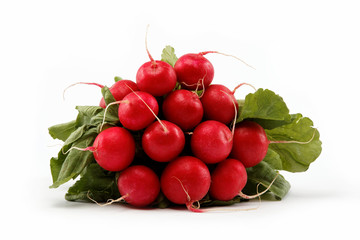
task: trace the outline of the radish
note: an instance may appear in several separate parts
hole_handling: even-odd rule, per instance
[[[134,91],[125,96],[120,102],[118,112],[119,119],[121,124],[126,128],[131,130],[136,131],[146,128],[149,125],[154,121],[159,111],[159,107],[157,101],[153,96],[146,92],[138,91]]]
[[[239,161],[235,159],[226,159],[218,164],[211,174],[211,184],[209,192],[214,199],[224,201],[228,201],[232,199],[239,194],[241,190],[245,187],[247,180],[247,173],[245,168],[243,164]]]
[[[201,123],[195,128],[191,137],[190,145],[194,155],[203,161],[208,164],[218,163],[226,159],[229,155],[231,151],[233,143],[233,137],[231,132],[229,128],[224,124],[220,122],[212,120],[208,120]]]
[[[185,143],[185,137],[183,132],[178,126],[171,122],[164,120],[159,120],[153,123],[145,129],[145,131],[142,137],[142,146],[145,153],[152,159],[159,162],[167,162],[175,158],[180,154],[184,147]]]
[[[138,88],[136,83],[130,80],[120,80],[113,84],[109,89],[116,101],[120,101],[121,100],[128,94],[133,91],[138,91]],[[99,106],[103,108],[106,108],[106,104],[104,100],[104,98],[102,98],[100,102]]]
[[[198,201],[202,199],[207,193],[210,187],[211,178],[210,173],[206,165],[202,161],[197,158],[190,156],[182,156],[169,163],[164,170],[161,176],[160,182],[161,184],[161,189],[165,196],[172,202],[178,204],[186,204],[187,208],[192,211],[197,212],[202,212],[201,210],[194,208],[193,204]]]
[[[210,85],[213,79],[214,75],[214,68],[210,61],[204,57],[205,53],[192,54],[194,53],[190,53],[182,56],[177,60],[174,66],[175,72],[176,72],[177,80],[182,86],[184,88],[192,90],[205,88]]]
[[[258,124],[254,122],[250,121],[244,121],[237,124],[235,128],[234,135],[234,145],[231,153],[231,157],[240,160],[244,165],[247,168],[255,166],[263,160],[267,152],[268,146],[270,142],[267,137],[264,129]]]
[[[212,84],[205,90],[203,95],[201,98],[201,102],[203,106],[205,119],[211,120],[215,120],[225,124],[229,124],[236,116],[236,109],[238,109],[238,104],[234,96],[234,91],[230,91],[228,88],[223,85],[217,84]],[[234,106],[235,103],[235,108]]]
[[[130,165],[134,158],[135,154],[135,142],[133,136],[125,129],[121,127],[110,127],[100,132],[94,141],[93,146],[88,147],[83,149],[75,147],[70,148],[65,154],[71,150],[76,149],[82,151],[89,151],[93,152],[94,157],[97,163],[104,169],[108,171],[120,171],[124,169]]]
[[[252,167],[258,164],[264,159],[268,149],[269,144],[283,143],[287,143],[308,144],[313,140],[315,136],[316,131],[315,129],[313,135],[310,140],[305,142],[295,141],[272,141],[268,140],[265,130],[257,123],[252,121],[246,120],[237,124],[234,131],[233,144],[233,148],[231,153],[231,157],[239,160],[243,163],[246,168]]]
[[[125,201],[131,205],[138,207],[143,207],[148,205],[155,201],[160,191],[160,182],[158,176],[154,172],[154,171],[147,167],[142,165],[135,165],[130,167],[129,167],[120,173],[117,182],[119,191],[122,197]]]
[[[142,91],[147,92],[154,96],[162,96],[170,92],[175,88],[177,80],[176,73],[173,67],[169,64],[165,62],[161,61],[155,61],[151,55],[148,49],[147,44],[147,32],[146,30],[145,44],[147,53],[150,61],[143,64],[138,70],[136,76],[136,81],[138,88]]]
[[[275,181],[278,176],[277,174],[276,176],[265,190],[260,193],[253,195],[247,195],[241,192],[245,186],[247,182],[247,173],[245,167],[239,160],[230,158],[225,160],[218,164],[211,174],[211,184],[209,192],[214,199],[224,201],[228,201],[232,199],[237,196],[239,196],[245,199],[252,199],[258,197],[267,192]]]
[[[191,91],[182,89],[171,92],[165,99],[162,105],[162,108],[165,119],[166,119],[178,125],[182,130],[187,131],[191,130],[200,123],[203,117],[203,107],[201,102],[197,94]]]
[[[216,51],[206,51],[195,54],[193,53],[186,54],[180,57],[176,62],[174,66],[175,71],[177,76],[177,81],[181,84],[183,88],[193,90],[198,89],[196,90],[206,89],[211,83],[214,77],[214,68],[210,61],[203,56],[210,53],[214,53],[232,57],[240,61],[249,67],[256,69],[241,59],[235,56],[229,54],[223,53]]]

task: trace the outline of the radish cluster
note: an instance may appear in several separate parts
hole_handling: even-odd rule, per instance
[[[261,126],[253,122],[242,122],[234,126],[237,116],[238,104],[234,96],[234,91],[229,90],[226,86],[218,84],[211,84],[214,76],[214,69],[209,60],[204,57],[209,51],[196,54],[185,54],[176,61],[174,67],[164,61],[154,60],[149,53],[150,61],[140,66],[136,75],[136,81],[126,80],[120,80],[108,89],[116,101],[106,106],[104,99],[100,100],[100,106],[106,109],[112,105],[117,104],[119,123],[100,132],[92,145],[84,150],[92,151],[96,162],[105,170],[118,172],[117,185],[122,199],[132,206],[141,207],[151,205],[161,192],[171,203],[185,205],[189,210],[197,212],[202,211],[195,205],[208,194],[215,200],[228,201],[237,196],[246,196],[241,192],[247,181],[247,173],[245,168],[254,166],[264,158],[269,142],[264,131]],[[146,155],[146,161],[138,162],[138,155]]]

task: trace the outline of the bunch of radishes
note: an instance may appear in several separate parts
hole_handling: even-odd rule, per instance
[[[187,54],[177,58],[172,47],[168,46],[164,49],[161,60],[154,60],[146,47],[150,61],[143,64],[138,70],[134,81],[115,78],[115,83],[109,88],[97,83],[84,83],[101,87],[103,96],[98,106],[77,106],[79,113],[76,120],[50,127],[49,132],[52,137],[65,142],[57,157],[51,158],[50,165],[54,188],[80,175],[82,177],[69,190],[65,198],[69,200],[79,200],[108,201],[105,205],[120,201],[124,201],[136,207],[159,206],[164,199],[175,204],[185,205],[189,210],[200,212],[200,202],[212,205],[224,205],[260,196],[270,189],[280,200],[289,191],[290,185],[282,176],[276,180],[278,174],[276,170],[305,171],[321,152],[321,144],[318,131],[312,128],[312,121],[299,114],[290,114],[281,97],[270,91],[260,89],[252,96],[240,102],[234,96],[236,89],[246,83],[239,84],[232,92],[224,85],[212,84],[214,76],[214,67],[205,55],[211,53],[217,53],[238,58],[234,56],[213,51]],[[292,146],[267,150],[270,143],[286,143],[307,144],[313,142],[310,146],[302,148]],[[254,178],[256,183],[263,185],[262,192],[251,188],[252,195],[247,195],[242,192],[245,186],[253,188]],[[314,131],[311,139],[303,142],[296,140],[304,132]],[[276,141],[278,139],[266,133],[277,134],[291,139]],[[266,132],[256,119],[261,122],[267,126]],[[300,159],[303,153],[306,159]],[[97,200],[90,197],[97,195]]]
[[[203,56],[210,52],[203,52],[196,54],[186,54],[179,58],[173,66],[166,62],[154,60],[148,51],[150,60],[142,65],[138,70],[136,76],[136,83],[130,80],[120,80],[108,88],[116,101],[107,105],[102,98],[99,105],[106,110],[112,105],[117,105],[119,124],[102,129],[91,146],[80,150],[92,152],[97,163],[107,171],[118,172],[117,185],[121,195],[121,199],[134,206],[143,207],[153,203],[161,190],[167,199],[176,204],[185,204],[190,211],[201,211],[194,207],[194,203],[201,200],[208,192],[214,200],[228,201],[239,195],[245,198],[251,198],[241,192],[247,181],[247,175],[245,167],[252,167],[259,163],[265,156],[269,142],[264,131],[260,125],[254,122],[244,121],[234,126],[237,118],[238,104],[234,96],[234,91],[230,91],[225,85],[211,84],[214,76],[214,68],[210,61]],[[145,165],[133,164],[137,151],[142,151],[149,157],[149,161],[154,161],[166,164],[160,175],[155,173],[151,167],[151,163]],[[141,146],[136,146],[134,134],[141,137]],[[212,172],[208,171],[211,165]],[[189,146],[186,151],[184,146]]]

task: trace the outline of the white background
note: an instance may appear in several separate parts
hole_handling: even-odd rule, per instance
[[[357,1],[166,1],[1,1],[0,6],[1,151],[1,186],[0,193],[1,239],[17,239],[28,237],[40,239],[132,239],[139,237],[150,239],[201,239],[292,239],[341,237],[354,239],[359,236],[357,218],[360,213],[359,200],[359,124],[360,36],[359,28],[360,16]],[[184,53],[214,50],[233,54],[245,60],[257,69],[252,70],[234,59],[218,55],[207,55],[215,68],[215,81],[231,88],[242,82],[248,82],[259,88],[269,88],[283,97],[292,113],[300,112],[311,118],[320,132],[324,151],[305,173],[291,174],[283,173],[293,186],[286,198],[279,202],[262,202],[256,211],[217,212],[196,214],[183,210],[138,210],[116,205],[102,207],[92,204],[68,202],[63,198],[70,183],[54,190],[47,187],[52,184],[48,160],[61,148],[48,146],[60,143],[48,137],[47,128],[52,125],[75,119],[75,105],[97,105],[101,96],[99,89],[92,86],[77,86],[66,91],[65,102],[62,98],[63,90],[70,84],[81,81],[88,81],[111,85],[115,75],[134,80],[138,67],[148,60],[144,44],[146,24],[150,24],[148,46],[154,58],[159,59],[163,46],[171,44],[179,57]],[[244,97],[252,88],[244,87],[235,94],[237,98]],[[259,205],[254,201],[234,208],[249,208]]]

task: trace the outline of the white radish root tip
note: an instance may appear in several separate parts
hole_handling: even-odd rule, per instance
[[[214,53],[226,56],[232,57],[240,61],[247,66],[255,70],[256,70],[255,68],[243,60],[236,56],[229,54],[216,51],[204,51],[206,52],[202,52],[198,53],[201,55],[205,55],[210,53]]]
[[[268,191],[271,187],[279,175],[279,173],[278,171],[275,177],[269,185],[265,190],[259,193],[258,192],[258,187],[260,184],[264,186],[265,186],[264,184],[260,183],[258,184],[257,189],[257,194],[253,195],[249,195],[251,196],[245,194],[240,191],[239,196],[245,199],[253,199],[259,197]]]
[[[233,103],[235,112],[234,120],[232,124],[232,138],[234,137],[235,125],[236,125],[237,115],[237,109],[236,104],[233,100],[229,94],[224,91],[220,90],[222,92],[229,96],[229,97]]]
[[[108,104],[107,105],[104,112],[103,120],[100,126],[100,132],[101,132],[103,127],[105,123],[106,115],[107,112],[109,107],[115,104],[125,103],[127,104],[130,102],[127,100],[122,100],[118,101],[112,102]]]
[[[105,86],[97,83],[83,82],[78,82],[73,84],[72,84],[67,87],[63,90],[63,100],[65,100],[65,92],[70,88],[76,85],[82,84],[91,85],[97,86],[101,88],[102,88]]]
[[[232,92],[234,95],[236,91],[236,90],[242,86],[245,85],[252,87],[256,92],[258,90],[252,85],[248,83],[240,83],[242,84],[237,85]]]
[[[125,201],[125,198],[129,196],[129,194],[127,194],[117,199],[108,199],[106,203],[102,204],[97,202],[97,201],[90,197],[90,189],[87,193],[87,195],[88,199],[95,203],[99,206],[103,207],[108,205],[112,205],[111,204],[123,201]]]
[[[63,149],[61,149],[63,154],[65,155],[71,151],[71,150],[75,149],[81,151],[89,151],[93,152],[96,151],[95,147],[90,146],[85,148],[76,147],[72,147],[65,152],[64,153]]]
[[[151,62],[152,62],[153,66],[156,66],[157,65],[156,62],[151,55],[148,49],[147,38],[148,34],[148,30],[150,26],[148,23],[146,30],[145,39],[145,43],[146,51]]]

